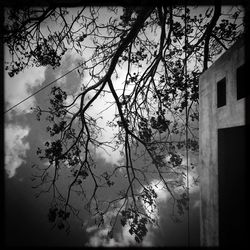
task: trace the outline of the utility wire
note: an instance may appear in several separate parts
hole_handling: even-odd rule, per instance
[[[188,200],[187,215],[187,245],[190,246],[190,206],[189,183],[189,163],[188,159],[189,155],[188,148],[188,92],[187,87],[188,89],[187,82],[187,45],[188,41],[187,32],[187,1],[185,1],[185,43],[184,41],[185,47],[185,57],[184,66],[185,74],[184,72],[185,82],[186,94],[185,99],[186,105],[185,110],[186,118],[185,135],[186,157],[186,169],[187,177],[186,175],[187,181],[187,196]]]
[[[24,102],[30,98],[43,90],[57,81],[69,74],[78,68],[79,68],[85,63],[81,63],[81,64],[67,72],[58,78],[49,83],[41,88],[37,91],[32,94],[16,104],[8,109],[9,110],[4,111],[4,115],[5,114],[16,107]]]

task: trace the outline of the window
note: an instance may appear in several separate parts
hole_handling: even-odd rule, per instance
[[[238,68],[237,71],[237,100],[238,100],[247,96],[247,94],[245,82],[245,64],[244,64]]]
[[[225,105],[226,105],[226,78],[224,78],[218,82],[217,83],[217,108],[221,107]]]

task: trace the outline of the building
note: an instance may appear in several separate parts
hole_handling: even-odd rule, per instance
[[[199,144],[200,148],[199,157],[199,164],[201,204],[200,226],[201,242],[201,246],[228,246],[244,244],[246,237],[246,197],[246,108],[247,90],[245,82],[246,64],[244,40],[240,39],[227,51],[207,70],[201,75],[199,83],[199,111],[200,115],[199,122]]]

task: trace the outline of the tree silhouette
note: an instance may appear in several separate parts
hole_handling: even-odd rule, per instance
[[[52,138],[36,151],[41,160],[48,160],[48,166],[35,166],[37,174],[34,174],[35,187],[40,189],[39,195],[44,192],[51,192],[53,197],[48,217],[50,222],[69,231],[68,219],[71,214],[78,215],[79,210],[71,204],[71,196],[75,193],[84,198],[86,208],[99,226],[106,222],[106,215],[111,209],[115,214],[110,221],[111,227],[108,236],[113,238],[113,228],[119,220],[123,226],[128,223],[130,234],[134,235],[137,242],[141,242],[147,231],[147,223],[158,224],[152,215],[156,207],[157,194],[150,180],[157,179],[169,193],[175,211],[175,207],[181,215],[188,206],[189,197],[183,155],[184,151],[198,152],[198,80],[200,75],[214,60],[243,34],[242,10],[235,6],[225,13],[217,1],[215,6],[202,9],[175,5],[159,6],[148,5],[135,7],[83,7],[75,9],[51,6],[47,7],[36,7],[12,8],[7,10],[4,28],[4,41],[8,47],[11,61],[6,62],[6,69],[11,77],[31,66],[46,66],[59,67],[66,52],[75,52],[84,58],[77,71],[83,76],[81,91],[75,95],[71,95],[58,86],[52,88],[49,108],[34,107],[38,120],[45,115],[49,125],[46,129]],[[119,132],[114,133],[112,141],[102,141],[100,135],[103,129],[97,125],[104,109],[100,109],[99,117],[92,117],[89,111],[98,98],[107,95],[112,96],[112,105],[116,107],[113,120],[107,124]],[[123,163],[103,172],[95,164],[94,149],[98,147],[106,148],[110,147],[123,153]],[[102,200],[100,189],[116,189],[120,177],[126,184],[109,200]],[[141,158],[145,158],[145,165],[137,167],[136,162]],[[118,79],[123,89],[116,88]],[[89,81],[84,81],[85,75],[89,75]],[[63,179],[64,186],[57,184]]]

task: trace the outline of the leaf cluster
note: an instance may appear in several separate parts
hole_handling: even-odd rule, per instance
[[[130,226],[129,232],[131,235],[135,234],[134,238],[137,243],[138,243],[142,242],[143,238],[147,233],[148,230],[146,226],[148,222],[147,218],[138,214],[137,211],[131,208],[127,209],[129,210],[124,210],[121,212],[122,216],[121,221],[122,226],[125,226],[128,222]]]

